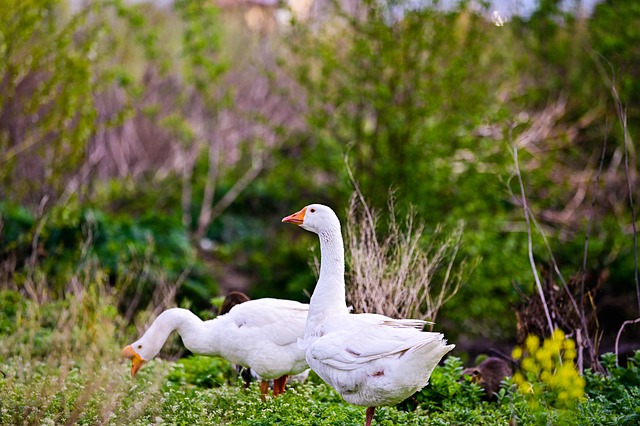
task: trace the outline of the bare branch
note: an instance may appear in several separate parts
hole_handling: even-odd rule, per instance
[[[197,147],[196,145],[182,155],[182,188],[181,197],[182,219],[182,223],[188,235],[192,227],[192,222],[191,209],[193,192],[192,179],[195,166],[195,156],[197,151]]]
[[[529,214],[531,219],[535,225],[538,232],[541,236],[551,260],[554,271],[559,278],[573,308],[580,320],[581,327],[584,334],[584,342],[591,358],[592,364],[597,362],[597,354],[594,348],[593,342],[589,334],[586,317],[584,310],[584,303],[581,303],[582,310],[580,309],[559,268],[549,242],[543,229],[531,211],[529,209]],[[582,372],[582,364],[579,364],[580,371]],[[582,282],[584,285],[584,275],[583,273]],[[580,328],[575,331],[579,332]]]
[[[252,165],[238,181],[236,181],[229,191],[216,203],[212,209],[211,215],[209,223],[216,218],[227,208],[231,205],[240,194],[250,183],[254,181],[264,168],[264,163],[262,158],[263,152],[254,152]]]
[[[63,205],[67,204],[70,198],[81,189],[81,185],[87,180],[91,172],[98,163],[102,160],[105,155],[104,149],[100,147],[90,154],[88,159],[83,164],[79,171],[71,178],[66,186],[64,191],[60,197],[58,204]]]
[[[348,160],[349,151],[353,146],[351,144],[345,154],[344,159],[345,167],[348,173],[349,179],[352,184],[354,188],[355,193],[357,196],[363,209],[369,223],[369,227],[372,229],[375,229],[375,219],[369,207],[366,202],[357,182],[354,176]],[[377,239],[374,239],[374,243],[377,244]]]
[[[585,239],[582,270],[581,289],[581,312],[584,312],[584,291],[586,274],[588,247],[588,243],[592,224],[595,205],[597,198],[600,176],[603,168],[606,150],[608,132],[606,132],[604,137],[598,170],[594,179],[593,194],[588,218],[587,227],[585,234]]]
[[[615,84],[615,74],[613,70],[613,66],[601,55],[598,52],[592,51],[592,57],[595,64],[604,81],[610,88],[613,99],[615,104],[617,116],[623,129],[624,158],[625,170],[630,209],[632,217],[631,219],[633,235],[634,249],[634,277],[638,307],[640,314],[640,284],[638,268],[639,267],[637,233],[636,224],[636,217],[633,199],[632,185],[629,166],[629,150],[633,148],[628,130],[627,121],[627,114],[618,94]],[[610,72],[605,71],[602,61],[606,62],[610,68]],[[614,79],[610,79],[610,75],[614,75]]]
[[[553,335],[554,327],[548,308],[546,299],[542,287],[533,255],[532,238],[530,219],[530,211],[528,206],[521,173],[520,171],[518,159],[518,149],[515,143],[513,145],[513,159],[521,193],[523,207],[527,230],[528,246],[528,256],[538,291],[541,299],[548,324],[550,332]],[[511,133],[513,127],[510,130],[510,134],[509,138],[511,139]]]
[[[629,155],[630,139],[627,124],[627,115],[626,110],[623,106],[616,89],[613,84],[611,87],[613,97],[615,101],[618,118],[622,126],[623,133],[624,153],[624,161],[630,210],[631,212],[631,223],[633,231],[634,257],[634,275],[639,315],[640,313],[640,286],[638,270],[638,247],[636,223],[636,217],[633,198],[633,190],[629,167]]]
[[[619,362],[619,349],[618,351],[620,337],[625,326],[640,323],[640,318],[638,318],[634,320],[628,320],[622,323],[622,324],[617,334],[615,342],[616,367],[617,366],[619,365],[618,360]]]
[[[217,183],[217,179],[219,167],[220,144],[213,140],[208,143],[208,149],[209,153],[208,158],[208,172],[205,184],[201,209],[198,221],[198,225],[195,234],[196,240],[200,240],[204,235],[212,219],[212,207],[215,194],[215,190]]]

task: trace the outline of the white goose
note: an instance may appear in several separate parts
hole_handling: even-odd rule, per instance
[[[447,345],[442,334],[421,331],[427,322],[420,320],[394,319],[378,314],[349,314],[345,299],[344,260],[344,249],[339,220],[333,210],[324,205],[312,204],[285,218],[281,221],[296,224],[307,230],[319,234],[321,254],[320,275],[311,299],[304,337],[298,344],[305,349],[308,364],[321,378],[335,389],[347,402],[366,407],[366,426],[371,425],[376,406],[397,404],[427,385],[431,373],[443,356],[453,349],[455,345]]]
[[[287,300],[264,298],[244,302],[235,306],[227,313],[205,322],[188,310],[179,308],[168,309],[160,314],[141,338],[122,350],[122,356],[132,360],[131,375],[135,375],[144,363],[152,359],[157,355],[171,333],[177,331],[187,349],[196,354],[211,356],[220,356],[231,362],[254,370],[263,379],[259,386],[263,398],[268,392],[269,386],[268,379],[274,379],[274,397],[284,392],[288,375],[296,375],[308,368],[304,350],[298,348],[297,340],[303,336],[309,305]]]

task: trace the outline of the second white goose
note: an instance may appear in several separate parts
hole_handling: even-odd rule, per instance
[[[309,365],[324,381],[330,385],[349,403],[367,407],[365,425],[370,426],[377,406],[392,405],[400,402],[427,385],[431,373],[443,356],[453,349],[455,345],[447,345],[442,333],[422,332],[426,322],[421,320],[405,319],[395,319],[375,314],[349,314],[345,301],[344,258],[344,248],[339,219],[330,207],[318,204],[311,204],[298,212],[283,218],[283,222],[296,224],[307,230],[318,234],[320,240],[321,262],[319,278],[311,299],[304,336],[298,344],[306,351],[306,359]]]
[[[144,363],[152,359],[157,355],[171,333],[177,331],[187,349],[196,354],[222,357],[233,363],[252,369],[261,377],[260,389],[263,396],[269,391],[268,379],[274,379],[274,396],[284,392],[288,376],[298,374],[308,368],[304,351],[298,347],[297,340],[303,336],[308,309],[308,305],[288,300],[264,298],[244,302],[235,306],[227,313],[207,321],[203,321],[189,310],[178,308],[168,309],[159,315],[140,339],[122,349],[123,356],[132,360],[131,375],[135,375]]]

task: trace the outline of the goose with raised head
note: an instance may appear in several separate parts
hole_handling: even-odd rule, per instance
[[[324,381],[330,385],[349,403],[367,407],[365,425],[370,426],[377,406],[394,405],[426,386],[432,371],[446,353],[453,349],[455,345],[448,345],[442,334],[422,331],[427,322],[413,319],[396,319],[376,314],[349,314],[345,298],[344,257],[344,248],[339,219],[330,207],[319,204],[311,204],[299,211],[282,219],[283,222],[296,224],[306,230],[318,234],[320,242],[321,260],[319,278],[311,298],[304,336],[298,344],[305,350],[308,364]]]
[[[181,337],[185,347],[195,354],[222,357],[233,363],[252,369],[261,377],[260,390],[263,397],[268,393],[270,379],[274,380],[273,394],[276,396],[284,392],[288,376],[298,374],[308,368],[305,358],[305,352],[297,346],[297,340],[303,337],[309,305],[287,300],[266,298],[246,301],[231,308],[228,313],[207,321],[203,321],[189,310],[178,308],[167,309],[159,315],[140,339],[122,349],[122,356],[132,360],[131,375],[135,375],[144,363],[152,359],[157,355],[171,333],[176,330]]]

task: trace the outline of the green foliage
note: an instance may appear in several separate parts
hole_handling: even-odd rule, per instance
[[[66,3],[58,0],[11,1],[0,10],[0,78],[3,82],[0,104],[3,110],[4,119],[0,126],[0,162],[3,166],[0,181],[12,190],[2,192],[4,196],[20,201],[28,197],[41,197],[46,194],[59,196],[63,193],[70,174],[77,172],[85,158],[88,142],[97,132],[122,123],[132,113],[131,100],[140,92],[133,79],[119,67],[112,67],[108,60],[122,41],[115,32],[119,24],[136,29],[138,37],[133,40],[152,58],[155,47],[153,35],[144,28],[144,17],[116,0],[90,2],[78,11],[71,13],[65,8]],[[100,115],[95,99],[111,88],[118,88],[125,97],[125,102],[109,116]],[[37,179],[29,179],[22,168],[36,167],[42,171]]]
[[[364,419],[364,408],[347,404],[334,390],[312,373],[306,383],[290,383],[284,395],[262,401],[255,381],[247,391],[239,381],[229,363],[218,358],[190,357],[174,363],[155,358],[131,379],[128,366],[117,359],[123,341],[129,341],[135,329],[128,332],[122,327],[123,319],[114,308],[119,299],[108,291],[105,283],[93,286],[93,290],[82,291],[70,299],[39,303],[29,299],[17,308],[17,322],[11,335],[0,335],[0,424],[233,424],[242,425],[296,424],[308,426],[360,424]],[[616,367],[614,355],[604,356],[603,363],[609,374],[586,373],[585,398],[564,409],[538,407],[533,409],[527,398],[508,381],[499,392],[497,402],[482,401],[482,389],[460,377],[462,366],[460,358],[448,357],[443,366],[435,367],[430,385],[397,407],[378,407],[373,423],[377,425],[508,424],[511,421],[520,425],[559,424],[569,425],[637,424],[638,414],[635,402],[640,397],[640,351],[628,360],[626,367]],[[54,338],[45,346],[33,339],[34,331],[48,329]],[[82,288],[91,289],[86,276],[81,278]],[[11,294],[2,294],[0,300],[14,300]],[[17,306],[8,301],[7,306]]]
[[[452,406],[458,405],[465,406],[473,406],[481,403],[482,397],[484,393],[483,389],[478,385],[465,380],[461,380],[461,375],[463,368],[462,361],[456,357],[449,356],[444,360],[444,365],[435,369],[430,378],[429,385],[416,394],[411,398],[403,402],[400,406],[406,409],[414,409],[418,406],[428,411],[443,411],[450,410]]]
[[[515,18],[499,28],[486,19],[489,10],[469,8],[469,1],[447,11],[431,7],[398,10],[398,2],[365,1],[357,18],[339,9],[314,26],[297,23],[283,35],[260,36],[261,57],[271,64],[267,49],[284,40],[289,49],[277,60],[297,83],[291,97],[302,105],[285,125],[273,124],[276,137],[261,176],[206,230],[216,249],[201,263],[182,221],[185,183],[193,185],[193,197],[184,215],[195,224],[210,170],[218,174],[214,201],[230,189],[241,170],[224,171],[224,151],[218,165],[200,148],[217,127],[216,114],[230,106],[235,80],[222,78],[232,65],[225,56],[225,46],[235,58],[250,50],[236,44],[222,14],[206,0],[177,0],[172,10],[111,0],[89,2],[72,14],[66,2],[53,0],[8,1],[0,10],[0,188],[2,220],[0,259],[11,271],[3,275],[3,285],[14,289],[45,282],[54,298],[68,290],[77,269],[98,261],[103,280],[142,306],[163,283],[183,281],[178,301],[203,309],[218,289],[211,275],[233,270],[246,276],[253,297],[272,296],[304,300],[316,281],[308,266],[312,239],[279,227],[277,219],[311,201],[327,203],[343,217],[352,188],[343,163],[346,154],[359,186],[378,211],[385,211],[389,186],[395,191],[400,216],[413,204],[428,236],[438,223],[466,223],[460,258],[483,258],[470,280],[444,308],[439,322],[453,341],[459,335],[504,340],[512,337],[515,319],[511,308],[519,299],[513,283],[528,293],[531,282],[521,210],[509,191],[516,192],[507,145],[534,127],[542,136],[522,144],[522,168],[530,204],[546,231],[563,272],[570,274],[581,268],[592,179],[606,134],[605,168],[591,223],[588,264],[598,272],[609,272],[608,291],[628,293],[634,268],[625,177],[620,165],[621,133],[611,107],[611,83],[621,95],[633,137],[638,123],[638,5],[620,0],[602,1],[588,20],[562,11],[557,1],[541,1],[532,17]],[[169,166],[155,159],[135,170],[102,172],[121,158],[92,159],[93,150],[111,130],[120,146],[134,121],[136,129],[150,130],[147,139],[166,139],[167,156],[179,152],[196,163],[187,183],[179,160]],[[533,237],[536,260],[549,261],[538,236]],[[247,164],[250,147],[238,147],[238,164]],[[162,154],[142,143],[130,151]],[[265,94],[282,89],[268,85]],[[105,173],[117,179],[100,182]]]
[[[514,284],[528,293],[532,287],[521,208],[517,196],[509,145],[520,143],[526,194],[533,212],[540,219],[563,272],[570,275],[581,269],[591,184],[604,138],[608,140],[605,166],[621,151],[619,130],[612,135],[606,123],[613,121],[608,73],[607,59],[623,69],[630,118],[639,111],[632,87],[638,79],[632,72],[635,30],[638,19],[637,6],[620,1],[605,2],[597,7],[593,19],[584,19],[560,9],[557,2],[541,2],[532,17],[515,17],[504,26],[494,26],[486,18],[488,11],[471,12],[466,1],[447,13],[431,8],[402,8],[401,18],[394,14],[398,2],[364,2],[356,18],[340,8],[323,27],[296,25],[285,67],[305,90],[307,133],[297,136],[303,146],[317,150],[319,159],[302,159],[309,186],[323,183],[323,174],[307,173],[315,168],[329,171],[341,186],[347,181],[342,157],[347,154],[357,182],[376,210],[383,211],[389,187],[394,189],[400,212],[414,205],[420,218],[433,228],[437,223],[464,220],[466,227],[460,255],[483,260],[466,285],[442,311],[443,324],[453,337],[459,332],[494,340],[513,335],[514,321],[511,309],[519,300]],[[599,271],[611,268],[618,287],[631,282],[631,238],[616,223],[628,223],[630,215],[625,196],[605,199],[600,192],[591,216],[589,262]],[[618,194],[626,194],[623,173],[607,177],[607,188],[616,187]],[[550,261],[540,237],[534,234],[534,252],[537,261]],[[620,11],[628,25],[612,28]],[[606,55],[596,62],[590,43]],[[533,128],[532,140],[517,142],[519,137]],[[346,187],[338,199],[346,199],[351,191]],[[612,48],[617,43],[625,49]]]
[[[469,333],[494,338],[507,334],[511,322],[508,304],[518,300],[511,283],[528,279],[524,238],[510,231],[519,213],[509,202],[503,181],[509,172],[509,157],[502,140],[505,135],[500,127],[510,113],[500,99],[502,85],[511,78],[517,67],[516,58],[502,49],[486,48],[510,41],[508,32],[462,6],[448,14],[429,7],[404,10],[401,19],[392,18],[394,3],[364,1],[362,19],[356,19],[341,10],[323,33],[301,26],[293,39],[292,74],[305,89],[309,105],[306,121],[310,129],[306,143],[323,152],[324,166],[346,181],[342,155],[347,154],[358,185],[376,210],[384,212],[389,188],[393,188],[401,216],[411,206],[415,207],[419,219],[427,224],[427,235],[439,222],[452,227],[462,219],[466,225],[460,258],[483,258],[482,262],[458,295],[442,311],[444,316],[459,324]],[[509,262],[499,256],[502,252],[509,253]],[[489,318],[484,313],[488,311],[497,313]]]
[[[215,92],[220,89],[215,84],[227,69],[227,65],[219,59],[221,36],[217,10],[211,3],[204,0],[177,0],[174,7],[185,23],[183,34],[183,55],[187,64],[186,74],[190,82],[203,97],[205,104],[210,108],[220,108]]]
[[[632,134],[636,134],[640,128],[637,123],[640,116],[640,79],[637,71],[640,66],[640,54],[639,50],[640,42],[640,5],[636,2],[626,2],[622,0],[607,0],[597,4],[594,10],[593,16],[589,23],[592,47],[604,62],[604,71],[612,73],[611,77],[618,88],[622,101],[627,108],[628,116],[628,125],[631,130]]]
[[[168,381],[182,386],[189,384],[204,388],[209,388],[222,386],[235,383],[237,376],[236,371],[228,361],[218,357],[194,356],[182,359],[175,363],[174,367],[167,378]]]
[[[169,217],[148,213],[136,219],[126,215],[119,216],[108,215],[97,209],[68,206],[54,210],[38,222],[23,210],[4,202],[0,207],[5,226],[0,234],[0,239],[3,243],[0,258],[17,258],[17,268],[12,272],[13,282],[21,289],[34,273],[48,275],[48,292],[55,297],[60,297],[67,288],[68,283],[78,269],[94,259],[99,263],[101,271],[109,282],[119,291],[130,296],[143,306],[150,301],[154,288],[169,282],[184,280],[181,297],[197,301],[200,308],[206,307],[208,299],[215,295],[217,286],[197,258],[179,220]],[[33,241],[37,241],[36,254],[32,253]],[[29,260],[35,255],[35,263]],[[21,228],[21,233],[13,232]]]
[[[15,331],[18,313],[24,308],[20,293],[13,291],[0,291],[0,335],[8,335]]]

